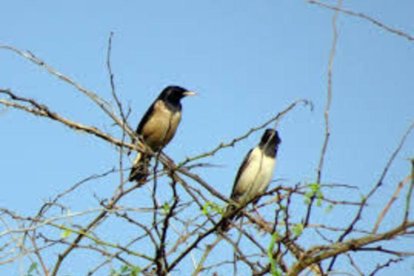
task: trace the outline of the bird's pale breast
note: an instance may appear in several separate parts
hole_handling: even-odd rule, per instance
[[[148,146],[149,146],[154,150],[158,150],[168,144],[173,137],[175,133],[179,123],[181,119],[181,112],[177,111],[173,111],[167,107],[163,101],[158,101],[154,106],[154,110],[153,114],[149,120],[143,128],[144,139]]]
[[[249,159],[248,164],[240,176],[236,184],[236,188],[237,194],[242,195],[238,202],[243,202],[248,201],[255,197],[259,194],[263,193],[267,188],[272,178],[275,164],[275,159],[265,155],[263,153],[257,146],[251,153]]]

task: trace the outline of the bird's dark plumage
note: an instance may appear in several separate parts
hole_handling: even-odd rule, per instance
[[[231,200],[242,206],[251,201],[261,194],[265,192],[271,181],[276,161],[276,156],[279,144],[282,143],[277,131],[272,129],[266,129],[259,144],[248,152],[241,165],[236,176],[231,195]],[[231,203],[226,212],[227,216],[235,210],[235,206]],[[221,229],[226,230],[229,225],[229,220],[225,220],[222,225]]]
[[[159,151],[169,143],[174,136],[181,119],[181,112],[182,108],[180,100],[187,96],[194,95],[195,93],[178,86],[167,86],[161,93],[147,111],[141,120],[137,128],[136,133],[143,141],[148,146],[155,152]],[[137,157],[134,162],[129,178],[130,181],[145,181],[148,174],[148,165],[150,161],[150,156],[146,154],[138,153]]]

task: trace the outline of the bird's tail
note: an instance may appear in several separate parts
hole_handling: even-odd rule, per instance
[[[151,157],[148,155],[139,152],[133,163],[129,177],[129,181],[136,181],[141,183],[145,182],[149,174],[149,164]]]

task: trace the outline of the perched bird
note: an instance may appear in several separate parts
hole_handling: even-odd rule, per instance
[[[168,86],[160,94],[147,111],[137,127],[136,133],[141,140],[155,152],[157,152],[164,148],[171,140],[174,136],[181,119],[181,112],[182,108],[180,100],[187,96],[195,95],[195,93],[179,86]],[[138,154],[133,164],[129,177],[129,181],[137,181],[141,182],[145,181],[148,175],[148,168],[151,157],[149,154],[138,153]]]
[[[261,194],[264,193],[269,185],[272,178],[275,166],[278,147],[281,141],[277,131],[272,129],[266,129],[259,144],[255,148],[251,149],[245,157],[238,171],[234,184],[230,199],[240,206],[244,206]],[[237,207],[233,204],[230,204],[225,213],[225,217],[235,211]],[[227,230],[230,224],[231,217],[228,219],[223,221],[221,228],[223,231]],[[254,200],[257,202],[258,199]]]

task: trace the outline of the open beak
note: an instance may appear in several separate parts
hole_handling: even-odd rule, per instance
[[[194,96],[198,94],[192,91],[186,91],[182,94],[185,96]]]

